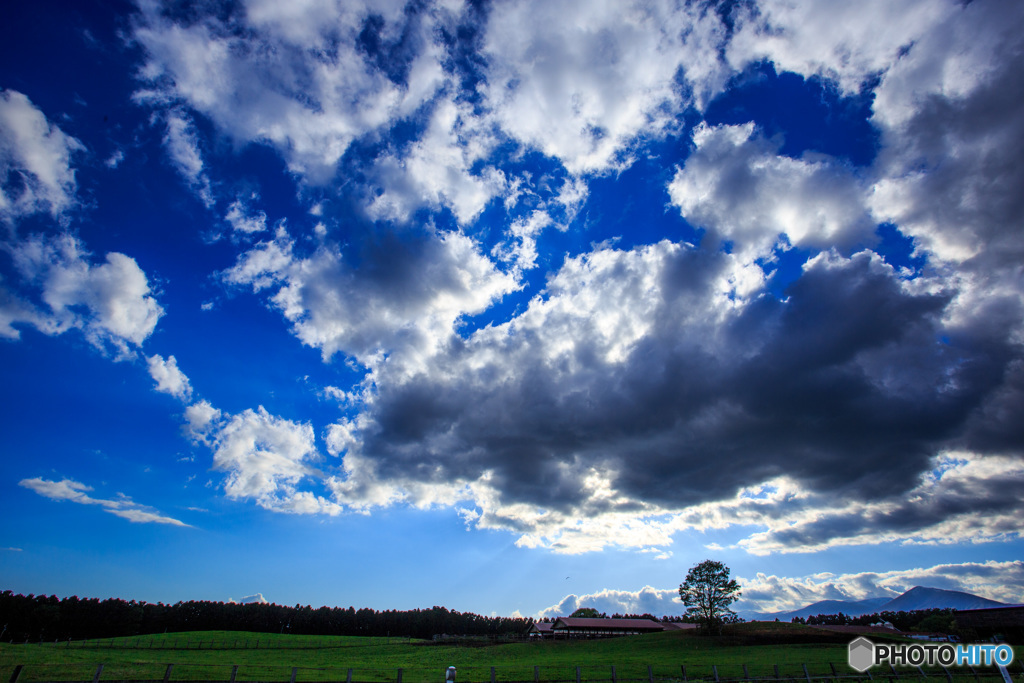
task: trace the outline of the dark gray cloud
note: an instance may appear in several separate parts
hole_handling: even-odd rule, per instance
[[[846,259],[832,254],[815,260],[787,292],[787,301],[758,298],[718,322],[713,289],[729,264],[728,256],[664,244],[636,252],[602,251],[587,268],[567,267],[544,298],[512,324],[453,342],[426,369],[403,382],[381,382],[365,416],[372,420],[363,433],[362,454],[374,460],[379,477],[429,482],[474,481],[487,472],[503,500],[568,511],[581,506],[603,513],[639,500],[673,509],[731,497],[740,489],[786,474],[814,491],[880,499],[912,488],[932,457],[956,436],[998,377],[971,370],[992,361],[970,349],[943,342],[942,314],[952,299],[949,293],[916,293],[868,251]],[[606,318],[617,333],[634,325],[650,325],[620,360],[607,357],[616,340],[597,332]],[[609,473],[619,497],[597,500],[583,482],[593,470]]]

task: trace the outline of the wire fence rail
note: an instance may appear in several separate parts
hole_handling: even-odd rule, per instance
[[[806,665],[712,665],[667,667],[663,665],[497,666],[467,666],[458,668],[457,683],[1006,683],[1007,679],[997,667],[878,667],[859,674],[844,663],[838,666],[830,663],[828,671],[810,671]],[[208,664],[164,664],[141,662],[102,664],[76,663],[16,665],[7,672],[7,683],[379,683],[443,683],[446,670],[436,667],[382,668],[352,667],[314,667],[248,664],[242,665]],[[1024,681],[1024,665],[1018,662],[1007,676],[1013,681]]]

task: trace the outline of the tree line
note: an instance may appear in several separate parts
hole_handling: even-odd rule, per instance
[[[841,613],[812,615],[807,617],[794,617],[791,622],[812,625],[852,625],[863,626],[885,622],[891,623],[899,631],[931,631],[949,633],[955,628],[955,619],[954,610],[933,608],[929,609],[908,611],[885,611],[853,617]]]
[[[489,635],[525,634],[534,621],[527,618],[488,617],[437,606],[427,609],[377,611],[369,608],[314,607],[297,605],[293,607],[264,603],[243,604],[206,601],[189,601],[172,604],[139,602],[113,598],[108,599],[23,595],[7,590],[0,594],[0,640],[8,642],[32,642],[130,636],[172,632],[223,630],[314,635],[398,636],[430,639],[434,634]]]

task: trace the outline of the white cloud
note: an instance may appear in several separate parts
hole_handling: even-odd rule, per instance
[[[898,497],[867,502],[851,501],[830,502],[822,496],[804,496],[803,509],[773,519],[765,517],[760,523],[769,527],[739,542],[739,546],[754,554],[761,555],[783,552],[809,553],[840,546],[892,543],[939,545],[989,542],[1019,539],[1021,534],[1017,522],[1024,510],[1015,493],[1024,482],[1024,466],[1016,458],[991,456],[983,457],[966,453],[950,453],[934,457],[931,469],[913,489]],[[758,523],[755,515],[744,515],[748,523]]]
[[[557,604],[540,610],[536,615],[537,619],[562,617],[570,615],[579,608],[590,607],[610,616],[614,614],[630,615],[649,614],[656,617],[679,615],[685,612],[685,607],[679,598],[678,589],[657,589],[648,585],[637,591],[607,589],[579,596],[570,594]]]
[[[503,295],[518,287],[512,277],[497,270],[469,237],[456,233],[418,237],[384,236],[379,243],[368,245],[362,271],[349,267],[341,253],[323,246],[306,259],[294,255],[294,242],[280,229],[272,242],[262,242],[241,256],[235,266],[223,273],[227,283],[252,285],[255,291],[280,285],[270,300],[293,325],[293,331],[303,343],[321,350],[326,360],[339,351],[368,366],[377,366],[385,354],[391,354],[393,364],[411,371],[453,335],[460,316],[481,312]]]
[[[539,1],[497,3],[490,10],[483,53],[487,60],[486,100],[504,131],[521,142],[561,161],[572,174],[606,170],[620,165],[629,157],[629,145],[637,135],[656,134],[673,125],[675,117],[691,101],[701,107],[721,86],[727,76],[718,56],[726,32],[717,15],[694,4],[597,2],[588,1],[551,3]],[[690,92],[685,94],[675,78],[680,73]]]
[[[117,148],[107,159],[104,163],[104,165],[111,169],[116,169],[123,161],[125,157],[124,152]]]
[[[0,218],[10,221],[36,212],[47,211],[55,217],[71,208],[77,203],[75,174],[71,167],[71,158],[74,152],[84,150],[84,145],[49,122],[44,114],[22,93],[12,90],[0,91]]]
[[[191,526],[176,519],[163,515],[146,506],[136,503],[126,496],[121,495],[115,500],[93,498],[86,493],[93,488],[68,478],[57,481],[47,480],[40,478],[20,480],[19,485],[29,489],[44,497],[58,501],[67,501],[87,505],[97,505],[112,514],[136,523],[156,523],[184,527]]]
[[[752,577],[735,576],[741,587],[741,599],[732,606],[738,611],[768,613],[794,610],[822,600],[861,600],[877,597],[894,598],[917,585],[965,592],[1016,605],[1024,588],[1024,561],[990,561],[937,565],[926,567],[885,571],[838,574],[826,572],[798,577],[788,577],[758,573]],[[679,599],[678,587],[665,589],[645,586],[637,591],[606,589],[583,595],[569,594],[556,604],[539,610],[535,618],[566,616],[582,607],[592,607],[606,613],[635,614],[649,613],[656,617],[683,614],[686,608]]]
[[[209,445],[209,439],[212,435],[214,427],[220,419],[222,414],[220,410],[212,406],[208,401],[202,400],[188,406],[185,411],[186,429],[192,439]]]
[[[122,356],[132,355],[132,347],[139,347],[153,331],[163,311],[152,295],[146,275],[132,258],[117,252],[107,253],[104,263],[97,265],[90,262],[90,255],[76,238],[66,234],[51,238],[35,235],[12,248],[14,263],[26,281],[39,290],[42,301],[49,310],[37,310],[25,303],[20,303],[22,316],[8,312],[14,318],[34,325],[47,334],[59,334],[71,328],[81,328],[89,341],[101,349],[111,344]]]
[[[164,142],[174,166],[196,192],[207,208],[211,208],[215,203],[209,178],[206,173],[198,138],[191,120],[180,111],[172,110],[166,116],[166,130]]]
[[[1024,88],[1018,76],[1024,63],[1024,11],[1019,3],[992,0],[967,4],[922,38],[885,75],[876,93],[872,122],[879,127],[885,147],[880,154],[871,205],[878,219],[896,222],[904,233],[912,237],[918,250],[933,259],[983,273],[1015,271],[1024,249],[1019,225],[1023,215],[1018,195],[1024,176],[1014,151],[1024,144]]]
[[[773,612],[794,610],[821,600],[860,600],[876,597],[894,598],[916,586],[921,586],[966,592],[1010,604],[1017,604],[1024,589],[1024,561],[989,561],[938,565],[927,567],[886,571],[843,574],[823,573],[800,577],[782,577],[760,573],[751,578],[739,578],[743,594],[742,603],[736,603],[745,611]]]
[[[316,451],[312,427],[308,424],[293,422],[270,414],[262,407],[227,416],[204,401],[188,407],[186,411],[187,426],[195,439],[208,445],[213,452],[213,469],[228,473],[223,486],[228,499],[252,499],[261,506],[273,510],[303,514],[339,514],[342,508],[321,496],[295,488],[306,478],[316,479],[323,476],[312,464],[321,458]]]
[[[237,233],[252,234],[265,231],[267,218],[263,210],[253,213],[245,203],[239,198],[229,206],[225,219]]]
[[[863,184],[850,168],[833,159],[808,155],[799,160],[778,155],[778,144],[759,138],[752,123],[735,126],[708,126],[702,122],[693,132],[694,150],[668,187],[672,203],[680,208],[683,217],[696,227],[708,229],[720,239],[734,242],[734,251],[747,261],[770,254],[782,237],[792,246],[817,249],[851,246],[872,236],[876,225],[865,208]]]
[[[902,51],[913,44],[937,24],[956,12],[959,4],[951,0],[917,0],[895,3],[884,0],[866,0],[855,5],[839,5],[826,1],[794,3],[790,0],[761,0],[755,4],[738,5],[736,30],[727,48],[728,62],[737,70],[742,70],[747,64],[765,59],[772,61],[778,71],[790,71],[807,77],[820,76],[835,81],[845,94],[857,93],[866,80],[886,71],[899,57]]]
[[[133,34],[149,55],[143,73],[152,87],[137,94],[138,101],[187,103],[238,142],[269,144],[281,153],[291,170],[314,184],[326,183],[334,176],[338,161],[354,139],[409,113],[431,98],[440,83],[439,53],[431,47],[434,40],[429,22],[412,31],[418,36],[420,57],[411,66],[408,84],[395,83],[358,49],[358,36],[371,12],[383,16],[382,39],[401,37],[406,16],[400,10],[380,13],[380,8],[340,2],[290,3],[288,9],[263,2],[251,2],[232,17],[230,26],[210,16],[185,27],[163,17],[156,3],[144,3],[142,17]]]
[[[547,227],[551,226],[553,222],[549,214],[545,211],[535,210],[526,218],[514,220],[508,230],[510,242],[499,243],[492,250],[492,255],[504,261],[512,262],[517,270],[527,270],[535,267],[537,256],[536,240],[540,233]]]
[[[471,169],[476,162],[486,157],[497,142],[472,113],[473,108],[445,99],[436,104],[425,133],[404,152],[385,155],[375,161],[375,174],[384,189],[367,206],[369,214],[376,219],[408,220],[412,212],[422,206],[449,206],[461,225],[470,223],[482,212],[488,202],[504,190],[506,183],[504,175],[494,168],[486,168],[480,173],[472,173]]]
[[[156,390],[168,394],[185,401],[190,397],[192,390],[189,380],[178,367],[176,359],[173,355],[165,359],[158,354],[147,358],[148,369],[151,376],[157,384]]]

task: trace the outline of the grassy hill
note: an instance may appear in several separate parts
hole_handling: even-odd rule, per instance
[[[704,637],[690,632],[672,632],[608,639],[476,645],[443,644],[399,638],[369,638],[278,635],[235,632],[204,632],[169,634],[57,644],[0,645],[0,676],[8,681],[16,665],[25,665],[18,683],[41,681],[91,681],[99,664],[104,664],[101,680],[163,681],[169,662],[174,664],[169,681],[228,681],[236,665],[236,682],[289,681],[294,667],[297,683],[320,681],[345,681],[352,668],[352,681],[376,683],[398,682],[398,669],[402,669],[402,683],[442,683],[444,669],[452,664],[458,668],[458,683],[489,683],[493,666],[497,682],[542,680],[575,682],[577,665],[582,681],[611,681],[613,665],[617,681],[648,681],[648,667],[657,681],[682,681],[684,665],[688,679],[730,679],[748,676],[774,679],[776,665],[782,677],[805,680],[804,664],[812,675],[832,677],[830,663],[841,673],[854,674],[845,664],[849,635],[831,633],[800,625],[780,623],[738,624],[719,637]]]

